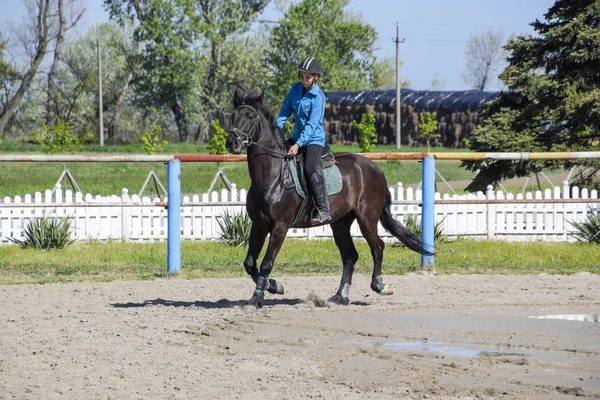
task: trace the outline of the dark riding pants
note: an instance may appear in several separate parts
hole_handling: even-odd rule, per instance
[[[321,154],[323,147],[319,145],[308,145],[304,147],[304,170],[306,179],[309,180],[314,173],[319,172],[319,168]]]

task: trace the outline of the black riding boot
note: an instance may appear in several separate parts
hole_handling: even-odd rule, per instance
[[[316,172],[310,176],[308,181],[311,193],[313,197],[315,205],[310,223],[315,224],[323,223],[332,219],[329,209],[329,202],[324,181],[320,173]]]

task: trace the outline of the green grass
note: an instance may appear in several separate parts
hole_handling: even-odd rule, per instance
[[[76,244],[68,248],[56,251],[25,250],[13,245],[0,246],[0,284],[44,283],[85,281],[96,282],[119,280],[141,280],[166,278],[166,242],[138,244],[111,241],[107,243],[92,242]],[[438,245],[436,249],[435,270],[441,274],[571,274],[581,272],[600,273],[600,252],[598,246],[578,243],[551,243],[545,242],[513,243],[498,241],[458,240]],[[223,277],[246,277],[242,264],[247,249],[243,247],[231,247],[223,243],[205,241],[201,242],[183,241],[181,257],[182,271],[176,278]],[[273,276],[292,276],[341,275],[341,263],[338,250],[332,240],[308,241],[290,239],[284,243],[273,271]],[[385,251],[383,272],[387,275],[398,275],[420,271],[420,256],[404,248],[388,244]],[[356,273],[367,274],[372,273],[372,263],[368,246],[358,239],[356,243],[360,258],[356,267]]]
[[[160,163],[110,163],[71,163],[67,165],[82,191],[94,195],[105,195],[120,194],[123,188],[127,188],[130,194],[138,194],[149,172],[153,167],[162,184],[166,187],[166,166]],[[64,165],[60,163],[12,163],[3,163],[3,171],[0,188],[0,197],[32,194],[52,188],[63,171]],[[195,194],[207,192],[219,166],[231,182],[236,183],[238,188],[249,188],[250,182],[246,163],[184,163],[182,167],[181,194]],[[376,161],[385,173],[389,185],[394,185],[398,182],[408,185],[415,185],[420,182],[422,173],[421,164],[417,161]],[[136,144],[98,146],[100,145],[85,145],[85,151],[77,154],[111,153],[118,154],[144,154],[142,143]],[[459,167],[460,162],[456,161],[437,162],[438,170],[446,180],[470,180],[474,174]],[[0,144],[0,153],[27,154],[35,153],[40,154],[38,145],[22,142],[4,142]],[[187,144],[169,143],[161,154],[194,153],[208,154],[205,143]],[[359,146],[334,145],[331,149],[335,152],[359,152]],[[376,146],[375,152],[396,152],[395,146]],[[423,152],[426,148],[402,148],[401,152]],[[437,148],[431,151],[457,151],[452,149]],[[223,183],[219,179],[216,189],[223,188]],[[147,187],[145,194],[156,194]]]

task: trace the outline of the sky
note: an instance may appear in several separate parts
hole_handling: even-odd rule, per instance
[[[435,76],[441,83],[440,90],[465,90],[471,88],[461,79],[465,64],[464,52],[470,36],[492,29],[501,29],[506,40],[511,34],[522,34],[533,33],[530,23],[538,19],[542,20],[545,13],[554,4],[554,0],[355,0],[351,0],[346,10],[356,15],[360,15],[363,21],[374,27],[379,34],[375,55],[380,58],[389,57],[395,66],[396,50],[396,27],[398,26],[400,44],[399,48],[401,65],[400,74],[402,81],[409,80],[411,89],[422,90],[430,89]],[[22,0],[0,0],[0,26],[10,21],[19,21],[25,10]],[[78,0],[88,5],[82,23],[83,27],[108,20],[108,14],[104,11],[101,0]],[[279,19],[280,16],[274,7],[268,7],[262,19]],[[500,82],[495,81],[486,90],[501,90]]]

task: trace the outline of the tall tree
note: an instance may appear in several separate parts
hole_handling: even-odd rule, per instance
[[[385,68],[376,68],[377,59],[374,55],[374,44],[378,36],[374,28],[345,10],[350,0],[304,0],[290,6],[284,16],[272,30],[269,47],[264,58],[271,69],[270,97],[275,105],[280,103],[292,83],[297,80],[297,66],[300,60],[309,55],[316,56],[323,64],[324,74],[321,81],[324,90],[357,90],[377,87],[381,81],[381,76],[377,76],[378,72],[385,71]]]
[[[505,55],[504,46],[504,35],[502,29],[489,29],[485,32],[472,34],[467,43],[465,53],[465,67],[462,75],[464,82],[473,88],[482,91],[489,87],[495,80],[502,67],[503,62]]]
[[[56,0],[56,14],[55,18],[57,27],[54,50],[54,59],[50,67],[48,74],[46,112],[46,123],[51,126],[54,125],[56,115],[58,115],[58,95],[56,85],[56,73],[62,59],[66,33],[76,25],[85,12],[85,9],[74,8],[77,7],[76,0]]]
[[[193,0],[104,0],[112,19],[123,25],[128,21],[134,22],[134,40],[140,47],[141,71],[136,84],[136,92],[142,104],[149,108],[155,107],[170,109],[177,124],[180,142],[187,140],[189,133],[189,120],[185,104],[187,100],[193,93],[195,77],[200,66],[195,44],[200,28],[201,20],[195,9]]]
[[[506,48],[509,53],[508,66],[500,76],[510,90],[491,102],[483,114],[484,124],[477,128],[469,145],[471,150],[491,152],[513,151],[548,152],[597,150],[600,142],[600,2],[596,0],[557,0],[545,15],[545,21],[536,20],[532,25],[538,36],[519,36],[509,42]],[[592,179],[598,179],[599,162],[591,160],[561,160],[563,161],[531,162],[490,161],[464,163],[470,170],[481,170],[467,189],[480,190],[503,179],[527,175],[541,166],[570,168],[576,164],[588,169],[578,184],[590,184]]]
[[[263,66],[258,57],[257,42],[251,37],[247,35],[252,25],[268,4],[270,0],[246,0],[242,1],[214,0],[197,0],[197,7],[202,17],[201,43],[204,49],[203,57],[205,68],[205,75],[200,84],[200,96],[202,104],[203,123],[198,125],[196,139],[207,139],[210,125],[212,120],[222,118],[224,110],[230,107],[232,87],[243,86],[243,81],[254,75],[262,75]]]
[[[230,1],[226,0],[104,0],[112,18],[120,23],[131,19],[135,24],[134,39],[141,47],[141,72],[135,80],[136,93],[147,107],[167,107],[171,109],[177,124],[181,141],[187,140],[190,130],[190,116],[197,120],[198,126],[195,138],[206,138],[211,120],[222,114],[225,97],[229,100],[231,89],[228,85],[238,80],[239,74],[233,69],[241,63],[230,64],[236,53],[246,54],[242,46],[248,43],[249,38],[244,36],[269,2],[265,0]]]
[[[0,112],[5,112],[5,106],[12,95],[14,86],[18,81],[18,73],[10,63],[5,60],[5,53],[8,43],[9,42],[5,39],[0,31]]]
[[[13,94],[8,99],[0,113],[0,137],[1,137],[8,122],[28,91],[43,60],[46,54],[48,43],[53,39],[51,15],[50,13],[51,5],[51,0],[33,0],[26,3],[28,11],[30,25],[26,27],[32,30],[25,33],[29,33],[29,38],[23,38],[23,42],[31,44],[31,48],[26,47],[25,50],[30,56],[27,67],[20,77],[20,83]]]

